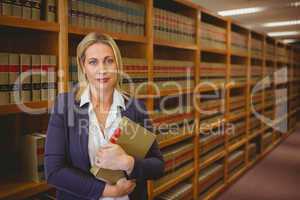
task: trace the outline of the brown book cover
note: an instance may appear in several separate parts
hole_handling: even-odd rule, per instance
[[[152,133],[143,127],[134,122],[128,118],[124,116],[121,120],[119,126],[121,130],[121,134],[116,143],[124,149],[126,153],[137,158],[144,158],[146,154],[152,145],[155,140],[156,135]],[[102,180],[111,184],[115,184],[117,181],[125,176],[124,172],[120,170],[113,170],[103,169],[93,166],[90,171],[94,175],[100,180]]]

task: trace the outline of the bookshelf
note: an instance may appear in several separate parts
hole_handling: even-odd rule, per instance
[[[231,19],[218,16],[202,7],[185,0],[131,0],[116,2],[104,1],[100,4],[95,5],[81,1],[56,1],[57,12],[53,20],[48,21],[42,3],[40,19],[31,19],[0,14],[0,52],[39,55],[45,54],[57,56],[57,85],[58,93],[69,91],[76,78],[76,66],[74,59],[78,43],[88,32],[95,31],[110,34],[117,42],[124,60],[125,71],[129,76],[143,79],[141,92],[135,92],[139,84],[135,83],[132,95],[145,101],[154,126],[158,127],[163,124],[181,127],[172,134],[166,134],[172,131],[164,127],[158,138],[160,147],[165,157],[177,158],[175,164],[169,161],[169,170],[164,177],[155,181],[148,181],[148,196],[150,200],[165,199],[180,192],[180,199],[213,199],[228,187],[277,146],[287,135],[295,130],[296,120],[299,115],[300,51],[277,41],[263,34],[246,28]],[[18,170],[18,163],[19,145],[22,135],[33,132],[42,132],[46,130],[49,116],[47,112],[53,104],[53,100],[40,100],[23,103],[26,107],[45,111],[44,114],[30,115],[23,112],[17,102],[0,106],[0,127],[8,132],[0,136],[0,147],[7,162],[1,168],[0,199],[25,199],[52,189],[45,182],[37,183],[21,180]],[[256,114],[268,117],[275,126],[271,128],[266,124],[257,119]],[[287,104],[287,113],[278,115],[279,107]],[[167,85],[171,80],[175,80],[183,88],[179,90],[175,85]],[[159,108],[159,103],[163,103],[168,113],[164,113]],[[175,109],[179,104],[179,100],[183,100],[183,106],[179,112]],[[283,135],[277,128],[283,128],[287,120],[287,128]],[[263,85],[262,89],[252,94],[258,84]],[[288,95],[287,99],[278,99],[283,93]],[[126,9],[109,10],[112,6]],[[236,134],[232,134],[231,125],[235,127]],[[254,111],[249,104],[254,101]],[[105,11],[101,16],[98,11]],[[123,89],[128,90],[126,83]]]

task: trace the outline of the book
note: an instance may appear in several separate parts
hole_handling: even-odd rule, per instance
[[[46,21],[53,22],[57,21],[56,20],[56,0],[46,0],[46,7],[45,5],[46,12],[45,17]]]
[[[21,18],[22,16],[22,11],[21,0],[16,0],[12,1],[12,16],[19,17]]]
[[[48,100],[48,80],[49,72],[50,60],[50,56],[48,55],[41,55],[41,100]]]
[[[21,94],[21,101],[23,102],[27,102],[31,101],[31,68],[30,70],[31,62],[31,55],[25,54],[21,54],[20,57],[21,72],[20,76],[20,80],[21,88],[20,86]]]
[[[0,53],[0,95],[1,93],[0,101],[0,105],[5,105],[9,104],[9,54],[7,53]]]
[[[20,70],[20,59],[19,54],[9,54],[9,75],[10,93],[10,103],[15,104],[19,103],[20,101],[20,84],[19,80]]]
[[[1,1],[2,12],[1,15],[7,16],[11,16],[12,14],[12,2],[8,1]]]
[[[119,127],[121,131],[121,134],[116,142],[119,146],[120,145],[127,154],[139,158],[144,158],[146,154],[149,150],[155,140],[156,135],[152,133],[143,127],[124,116],[123,115],[120,122]],[[125,177],[124,171],[118,170],[111,170],[98,168],[97,166],[92,166],[90,171],[97,179],[102,180],[109,183],[114,184],[121,178]]]
[[[31,19],[31,6],[30,1],[26,0],[28,1],[24,1],[22,4],[22,18],[25,19]]]
[[[48,85],[48,99],[50,100],[54,100],[57,93],[57,61],[57,57],[54,55],[50,55],[49,58],[48,76],[48,81],[47,79]]]
[[[23,178],[28,181],[33,181],[39,183],[45,180],[44,171],[44,156],[45,142],[46,136],[45,134],[37,133],[33,133],[31,134],[27,134],[23,136],[20,154],[21,152],[21,173]]]
[[[32,87],[31,85],[32,91],[32,101],[40,101],[41,99],[41,56],[39,55],[31,55],[32,63],[32,67],[31,65],[32,71]]]
[[[31,0],[31,18],[34,20],[40,20],[41,18],[41,13],[40,15],[41,9],[41,0]]]

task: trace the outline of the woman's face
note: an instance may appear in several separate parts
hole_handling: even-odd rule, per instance
[[[117,66],[115,58],[113,51],[111,47],[105,44],[99,43],[95,43],[87,48],[85,52],[85,59],[83,64],[84,70],[90,85],[99,92],[103,92],[102,94],[113,91],[114,87],[116,86],[117,80]]]

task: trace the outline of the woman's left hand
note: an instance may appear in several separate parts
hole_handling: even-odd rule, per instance
[[[100,148],[96,155],[96,163],[95,161],[96,166],[101,168],[115,170],[121,170],[126,171],[128,175],[130,174],[133,169],[134,163],[134,158],[126,153],[121,147],[117,144],[108,143]]]

